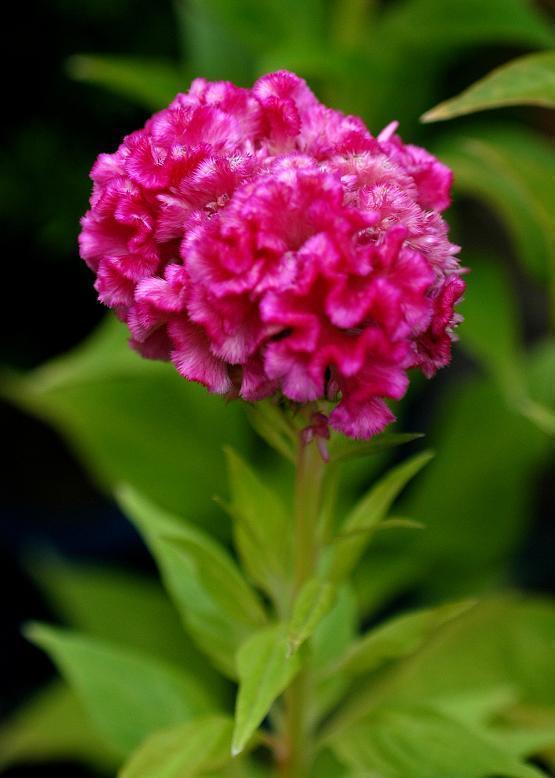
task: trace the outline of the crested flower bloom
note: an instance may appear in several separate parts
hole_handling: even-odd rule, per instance
[[[401,399],[408,387],[407,369],[420,368],[427,377],[449,362],[453,328],[460,317],[453,311],[464,290],[454,244],[450,243],[441,213],[448,205],[452,172],[422,148],[402,143],[394,122],[374,138],[361,120],[323,106],[299,77],[283,71],[262,77],[250,90],[198,79],[166,109],[151,117],[143,129],[126,137],[115,154],[101,154],[90,173],[94,184],[90,210],[82,219],[81,255],[96,275],[97,295],[130,327],[131,345],[147,358],[171,360],[185,378],[203,383],[210,391],[253,401],[278,393],[299,404],[324,399],[334,404],[329,417],[330,425],[352,437],[369,438],[395,419],[385,399]]]

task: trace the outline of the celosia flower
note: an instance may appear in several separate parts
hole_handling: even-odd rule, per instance
[[[147,357],[171,360],[185,378],[200,382],[212,392],[254,401],[278,393],[299,404],[324,399],[336,403],[328,419],[332,426],[350,436],[366,438],[376,434],[395,418],[384,399],[401,399],[408,386],[407,370],[418,366],[428,377],[449,361],[453,328],[459,318],[453,309],[464,289],[455,247],[448,241],[446,224],[439,213],[448,206],[452,172],[422,148],[403,144],[393,123],[374,138],[360,120],[321,105],[302,79],[284,71],[262,77],[251,90],[196,79],[187,94],[179,94],[169,107],[152,117],[143,129],[127,137],[113,155],[100,155],[91,173],[94,184],[90,210],[82,220],[81,255],[96,274],[98,297],[129,325],[132,346]]]

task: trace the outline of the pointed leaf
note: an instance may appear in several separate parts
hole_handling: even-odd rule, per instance
[[[474,604],[468,601],[423,610],[397,617],[386,623],[372,630],[353,644],[334,669],[343,671],[352,676],[368,673],[389,661],[399,659],[414,653],[420,646],[424,644],[435,631],[448,622],[462,614]]]
[[[365,441],[351,439],[343,435],[333,435],[328,447],[331,461],[336,462],[341,462],[355,458],[368,456],[415,440],[424,436],[420,433],[383,433],[369,440]]]
[[[97,766],[102,770],[113,772],[120,760],[117,754],[102,740],[98,737],[84,708],[74,691],[61,680],[57,680],[37,693],[6,719],[0,727],[0,771],[15,764],[42,762],[75,760]]]
[[[555,271],[555,243],[553,239],[553,204],[555,200],[555,158],[547,142],[535,132],[524,128],[508,125],[485,126],[479,125],[462,132],[444,135],[433,151],[455,172],[455,193],[469,194],[487,203],[501,218],[515,243],[519,257],[527,269],[543,282]]]
[[[555,51],[546,51],[525,56],[512,61],[496,69],[455,97],[440,104],[423,115],[421,121],[428,122],[440,121],[483,110],[512,105],[537,105],[549,108],[555,107]]]
[[[94,636],[138,648],[161,658],[183,663],[206,681],[220,686],[219,677],[210,667],[183,630],[178,615],[159,584],[150,578],[126,571],[71,563],[57,559],[32,564],[31,572],[57,613],[73,628]]]
[[[468,280],[468,291],[461,309],[465,319],[460,328],[459,334],[464,345],[499,382],[509,401],[518,402],[526,392],[521,351],[522,347],[518,324],[519,314],[513,292],[508,281],[507,275],[501,263],[482,256],[475,256],[470,259],[471,273]],[[488,300],[487,306],[482,302]]]
[[[448,390],[438,408],[438,417],[430,431],[430,440],[441,455],[430,464],[399,505],[399,512],[426,524],[426,532],[379,532],[356,573],[357,594],[364,617],[368,616],[405,592],[418,590],[429,601],[474,595],[507,579],[514,564],[514,554],[529,524],[537,474],[547,468],[551,453],[551,444],[546,435],[508,407],[491,377],[473,377],[459,382]],[[553,376],[555,372],[555,344],[547,341],[524,360],[527,382],[535,400],[546,403],[553,397]]]
[[[341,534],[353,533],[363,529],[368,530],[366,534],[349,536],[336,545],[332,550],[328,576],[330,580],[337,581],[343,580],[356,565],[367,546],[376,527],[385,517],[395,499],[407,483],[429,462],[433,455],[431,452],[423,452],[411,458],[405,462],[389,471],[357,504],[348,516],[341,528]]]
[[[150,110],[157,110],[167,106],[178,92],[187,90],[188,82],[184,79],[175,65],[163,61],[113,55],[76,55],[69,59],[67,65],[69,73],[76,80],[101,86]]]
[[[488,258],[471,256],[467,259],[472,271],[468,281],[468,291],[461,309],[465,319],[458,332],[462,343],[481,364],[497,381],[510,407],[522,414],[546,434],[555,437],[555,411],[531,399],[524,364],[523,339],[518,327],[519,313],[513,291],[509,285],[507,275],[500,262],[493,262]],[[488,299],[488,305],[483,305],[483,299]]]
[[[478,731],[430,708],[422,706],[414,708],[386,709],[361,721],[331,743],[340,759],[355,769],[371,771],[390,778],[447,778],[483,778],[487,775],[502,775],[506,778],[541,778],[544,774],[540,771],[524,764],[501,747],[485,732]]]
[[[70,684],[75,688],[99,734],[123,755],[135,749],[148,734],[164,726],[188,720],[194,716],[215,710],[215,702],[194,676],[187,673],[183,668],[142,653],[67,630],[36,624],[28,627],[27,634],[31,640],[48,652]]]
[[[285,627],[277,625],[260,631],[247,640],[239,649],[237,663],[240,683],[236,706],[235,725],[231,752],[235,755],[241,752],[255,731],[267,714],[273,702],[286,688],[299,669],[300,661],[298,653],[287,657],[287,640]]]
[[[247,408],[247,415],[252,426],[259,436],[274,449],[288,460],[295,463],[297,442],[294,431],[287,422],[283,412],[274,402],[268,400],[258,402],[254,405]]]
[[[347,675],[340,672],[324,672],[335,666],[335,662],[346,652],[348,647],[354,639],[358,629],[357,601],[351,587],[345,584],[337,591],[335,603],[328,613],[318,625],[312,637],[310,663],[316,674],[320,675],[315,688],[316,707],[319,716],[323,716],[334,707],[345,691],[349,682]]]
[[[234,528],[235,543],[239,551],[245,568],[253,579],[258,584],[277,601],[283,601],[283,591],[286,586],[291,562],[291,521],[278,497],[262,483],[255,472],[231,449],[227,447],[226,452],[231,493],[231,502],[229,509],[235,519]]]
[[[230,750],[233,720],[224,716],[205,716],[161,731],[149,737],[132,755],[119,774],[119,778],[191,778],[223,766],[230,760]]]
[[[199,646],[223,672],[235,678],[235,653],[242,641],[255,629],[265,623],[264,610],[257,596],[244,579],[231,558],[212,538],[193,527],[184,520],[162,510],[128,486],[120,490],[120,501],[124,510],[135,522],[155,556],[166,586],[183,618],[186,627]]]
[[[288,654],[296,653],[299,648],[313,633],[316,628],[332,607],[335,599],[335,587],[330,583],[315,578],[308,581],[301,590],[295,602],[288,630]]]
[[[218,516],[210,501],[212,494],[225,490],[225,470],[223,458],[214,453],[225,442],[241,448],[248,428],[239,405],[226,405],[199,386],[184,380],[171,365],[142,359],[129,348],[127,329],[113,317],[109,317],[90,338],[71,352],[25,375],[16,376],[0,385],[0,392],[11,402],[51,424],[69,440],[91,473],[110,494],[115,486],[123,482],[132,484],[168,510],[185,511],[191,520],[204,526]],[[219,521],[217,527],[221,533],[223,523]]]

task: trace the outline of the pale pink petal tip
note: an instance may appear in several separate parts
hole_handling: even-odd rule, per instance
[[[325,399],[336,404],[328,418],[316,413],[304,436],[316,440],[325,458],[328,425],[349,436],[369,439],[395,420],[386,400],[399,400],[408,388],[407,370],[418,366],[427,377],[449,362],[454,328],[461,319],[454,309],[464,290],[460,266],[441,213],[449,204],[452,172],[423,148],[404,143],[397,134],[398,122],[393,121],[374,138],[359,117],[347,116],[320,103],[303,79],[285,70],[261,77],[250,90],[198,78],[166,108],[149,119],[144,128],[127,136],[114,154],[101,154],[92,169],[93,191],[80,236],[81,255],[95,275],[99,299],[114,310],[130,329],[132,347],[148,358],[171,360],[180,374],[207,387],[209,391],[253,402],[278,393],[299,404]]]

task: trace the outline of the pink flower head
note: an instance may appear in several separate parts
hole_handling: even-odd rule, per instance
[[[82,219],[81,256],[95,273],[98,296],[129,325],[132,346],[146,357],[170,360],[185,378],[203,383],[210,391],[253,401],[278,393],[297,403],[324,400],[334,403],[328,423],[351,437],[369,438],[395,419],[385,399],[401,399],[408,386],[407,369],[418,367],[429,377],[449,362],[453,328],[461,318],[453,311],[464,290],[456,247],[449,242],[441,211],[448,206],[452,175],[449,169],[422,148],[403,144],[393,123],[374,138],[360,120],[323,106],[299,77],[284,71],[262,77],[249,91],[225,82],[211,83],[198,79],[166,109],[153,116],[141,130],[127,137],[113,155],[100,155],[90,174],[94,183],[90,209]]]

